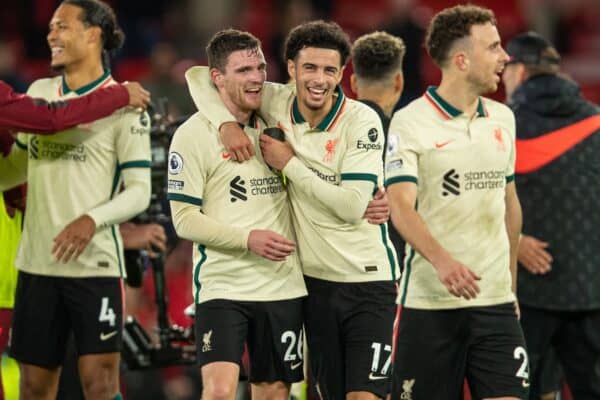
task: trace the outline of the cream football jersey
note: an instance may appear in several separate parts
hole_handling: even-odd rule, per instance
[[[270,126],[278,126],[284,131],[286,140],[294,148],[295,156],[286,166],[283,172],[289,176],[287,187],[291,202],[294,226],[298,240],[298,248],[304,274],[314,278],[339,282],[357,282],[391,280],[399,276],[395,252],[388,238],[386,225],[373,225],[359,217],[357,221],[346,221],[331,210],[333,204],[325,204],[317,199],[318,193],[308,190],[302,181],[318,179],[336,186],[352,185],[360,182],[367,189],[369,198],[374,191],[383,184],[383,166],[381,161],[384,139],[381,123],[376,113],[366,105],[347,98],[341,89],[337,88],[332,109],[317,126],[311,127],[303,118],[299,111],[293,86],[266,83],[263,88],[261,114]],[[216,95],[216,91],[210,84],[206,68],[197,67],[190,71],[191,76],[198,84],[198,92],[191,95],[200,98]],[[234,119],[224,107],[205,102],[198,107],[218,124]]]
[[[398,301],[408,308],[440,309],[499,304],[514,301],[509,264],[509,242],[505,224],[505,185],[514,179],[515,149],[515,123],[513,113],[504,104],[480,97],[476,115],[472,117],[463,114],[441,98],[432,86],[425,94],[394,114],[390,126],[386,159],[386,187],[399,182],[414,182],[417,186],[417,210],[435,239],[456,259],[463,263],[482,278],[479,284],[481,292],[476,299],[467,300],[451,295],[439,280],[435,269],[428,261],[408,245]]]
[[[201,113],[196,113],[177,130],[172,141],[169,157],[168,199],[172,202],[181,202],[196,206],[199,212],[224,225],[239,227],[244,230],[262,229],[274,231],[295,242],[287,194],[281,177],[272,171],[261,158],[258,143],[258,135],[265,126],[263,121],[255,117],[245,129],[257,149],[257,156],[242,164],[233,161],[221,143],[217,130]],[[214,248],[202,243],[195,243],[193,256],[194,268],[193,276],[195,301],[199,303],[214,299],[224,299],[244,301],[271,301],[296,298],[307,295],[296,251],[281,262],[273,262],[245,249]]]
[[[24,228],[15,264],[20,270],[36,274],[69,277],[116,277],[124,275],[122,239],[117,225],[99,226],[94,236],[78,259],[65,264],[57,262],[51,252],[54,237],[72,221],[99,206],[110,201],[121,187],[121,171],[130,168],[145,169],[149,173],[151,159],[149,134],[150,122],[148,115],[131,109],[121,109],[108,117],[47,136],[24,134],[18,136],[16,148],[27,152],[28,158],[27,172],[28,192]],[[31,85],[28,95],[52,101],[77,97],[114,82],[108,70],[101,78],[75,91],[69,89],[62,77],[38,80]]]

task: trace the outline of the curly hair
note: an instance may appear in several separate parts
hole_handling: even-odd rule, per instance
[[[496,20],[493,11],[489,9],[473,5],[460,5],[445,9],[434,16],[428,27],[426,37],[426,47],[429,54],[439,67],[443,67],[447,64],[450,49],[455,42],[470,35],[472,25],[479,25],[489,23],[496,25]]]
[[[337,23],[320,20],[305,23],[297,26],[291,30],[286,39],[284,55],[286,60],[294,60],[302,48],[310,47],[330,49],[339,51],[342,66],[345,65],[349,57],[351,45],[348,36]]]
[[[260,40],[248,32],[232,29],[226,29],[218,32],[211,38],[206,48],[206,52],[208,59],[208,63],[209,67],[224,71],[229,55],[234,52],[241,50],[258,51],[261,46]]]
[[[360,37],[353,43],[351,54],[354,72],[360,79],[375,80],[384,80],[402,69],[402,63],[407,48],[401,38],[389,34],[385,32],[377,31]]]

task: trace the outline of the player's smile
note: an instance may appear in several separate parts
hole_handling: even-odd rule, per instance
[[[343,69],[341,65],[340,55],[337,50],[323,48],[307,47],[298,52],[295,60],[288,60],[288,71],[290,75],[296,82],[298,103],[300,108],[300,112],[312,123],[316,123],[325,116],[332,106],[334,90],[341,80]]]

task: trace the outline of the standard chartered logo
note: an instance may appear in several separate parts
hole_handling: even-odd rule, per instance
[[[505,172],[501,170],[489,170],[487,171],[472,171],[464,174],[465,182],[465,190],[476,190],[499,189],[503,189],[505,185]]]
[[[230,201],[233,203],[239,200],[244,201],[248,200],[246,195],[247,191],[245,187],[245,182],[240,176],[236,176],[230,183],[230,194],[231,196]]]
[[[505,173],[501,170],[475,171],[470,171],[462,174],[462,183],[461,180],[461,175],[454,169],[452,169],[444,173],[442,183],[442,195],[447,196],[452,195],[457,196],[461,194],[461,187],[463,191],[482,190],[504,189],[505,185]]]
[[[281,178],[278,176],[274,176],[251,178],[245,181],[241,176],[237,176],[230,181],[230,194],[231,196],[230,201],[235,202],[239,200],[244,201],[248,199],[248,194],[253,196],[270,195],[276,194],[285,191]],[[247,184],[247,183],[249,183],[249,189]]]
[[[450,194],[457,196],[460,194],[460,189],[459,174],[453,169],[444,174],[442,186],[443,189],[442,194],[443,196],[447,196]]]
[[[38,144],[39,146],[38,140],[39,139],[35,136],[31,139],[30,144],[30,158],[37,159],[39,159],[39,151]]]
[[[61,143],[45,140],[41,140],[36,136],[31,139],[29,148],[30,148],[29,158],[38,160],[41,159],[55,160],[59,159],[64,160],[70,160],[80,162],[85,162],[87,157],[85,146],[82,144],[75,145],[66,143]]]

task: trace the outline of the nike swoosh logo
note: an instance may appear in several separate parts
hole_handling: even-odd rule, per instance
[[[375,380],[388,379],[388,376],[383,376],[375,375],[372,373],[370,373],[369,376],[369,380]]]
[[[101,332],[100,336],[100,340],[103,341],[105,341],[109,339],[117,334],[117,332],[116,330],[105,334],[104,332]]]
[[[526,173],[534,171],[548,164],[600,129],[600,115],[596,115],[567,126],[562,128],[542,135],[532,139],[520,139],[516,140],[516,145],[517,157],[515,173]]]
[[[223,152],[222,154],[222,158],[225,160],[229,159],[232,156],[228,153]]]
[[[291,370],[295,370],[296,369],[304,363],[301,360],[300,362],[295,364],[291,364]]]
[[[454,141],[454,139],[449,140],[444,142],[437,142],[435,143],[435,147],[438,148],[438,149],[443,147]]]

